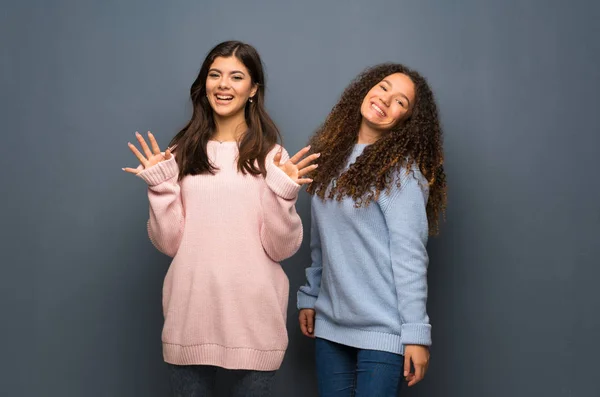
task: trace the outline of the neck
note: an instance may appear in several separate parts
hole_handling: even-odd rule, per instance
[[[368,125],[364,119],[363,119],[360,126],[358,134],[358,144],[371,144],[375,142],[382,137],[382,132],[372,128]]]
[[[221,117],[215,114],[214,117],[216,129],[212,138],[221,142],[228,141],[239,141],[239,138],[244,134],[248,127],[246,123],[243,111],[236,115],[227,117]]]

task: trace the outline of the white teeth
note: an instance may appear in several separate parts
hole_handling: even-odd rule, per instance
[[[378,105],[373,104],[371,105],[373,109],[383,117],[385,117],[385,114],[382,109],[377,106]]]
[[[233,96],[216,95],[217,99],[222,100],[229,100],[233,99]]]

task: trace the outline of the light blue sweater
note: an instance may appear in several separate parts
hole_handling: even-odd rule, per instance
[[[431,328],[426,310],[428,257],[426,249],[428,230],[426,207],[428,196],[428,183],[416,166],[411,173],[401,172],[401,187],[394,186],[389,195],[382,191],[378,200],[367,207],[356,208],[353,200],[348,197],[341,201],[329,200],[324,201],[316,196],[312,197],[311,252],[312,265],[306,269],[307,283],[298,290],[297,308],[314,308],[316,312],[315,336],[357,348],[386,351],[402,355],[406,344],[431,345]],[[353,163],[367,145],[357,143],[350,157],[347,166]]]

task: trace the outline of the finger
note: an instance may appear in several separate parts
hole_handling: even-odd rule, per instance
[[[124,171],[130,173],[138,175],[137,174],[141,171],[138,169],[132,168],[126,167],[121,169]]]
[[[304,335],[310,337],[310,334],[308,333],[307,326],[307,321],[305,313],[301,312],[299,316],[299,321],[301,330]]]
[[[302,185],[309,184],[313,182],[313,179],[307,178],[301,178],[296,181],[296,182],[298,185]]]
[[[143,166],[144,164],[144,168],[148,163],[147,160],[132,143],[128,142],[128,145],[130,149],[138,159]]]
[[[152,157],[152,153],[145,140],[139,132],[136,132],[135,134],[138,141],[139,142],[146,157],[147,158],[148,158]]]
[[[416,384],[422,380],[424,376],[423,366],[421,365],[415,365],[415,374],[413,379],[409,382],[409,386],[412,386]]]
[[[415,385],[421,381],[423,379],[420,379],[415,376],[413,376],[413,378],[409,381],[408,382],[408,387],[411,387]]]
[[[308,156],[298,163],[297,166],[299,169],[303,168],[307,166],[312,162],[315,161],[319,156],[320,158],[320,153],[316,153],[309,156]]]
[[[290,160],[291,162],[295,164],[310,150],[310,146],[306,146],[294,155]]]
[[[281,161],[282,153],[281,151],[280,151],[275,154],[273,161],[275,164],[275,165],[279,166]]]
[[[171,153],[170,149],[167,149],[165,152],[165,159],[168,160],[172,157],[172,153]]]
[[[302,329],[304,334],[304,328],[306,327],[306,323],[304,313],[301,311],[298,318],[299,324],[301,328],[301,331]]]
[[[318,164],[315,164],[298,170],[298,176],[303,176],[310,172],[314,170],[318,167]]]
[[[149,131],[147,132],[152,148],[153,154],[157,155],[161,153],[160,150],[159,146],[153,134]]]
[[[306,316],[307,320],[307,328],[308,332],[311,336],[313,335],[314,327],[314,312],[310,311]]]
[[[411,367],[411,363],[410,356],[409,354],[405,353],[404,358],[404,377],[405,377],[409,376]]]

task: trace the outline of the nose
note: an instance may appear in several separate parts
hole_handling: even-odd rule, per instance
[[[379,98],[381,103],[388,107],[390,106],[390,96],[388,95],[384,95],[386,96],[380,96]]]
[[[229,87],[229,85],[226,78],[222,77],[219,81],[218,86],[219,89],[228,89]]]

